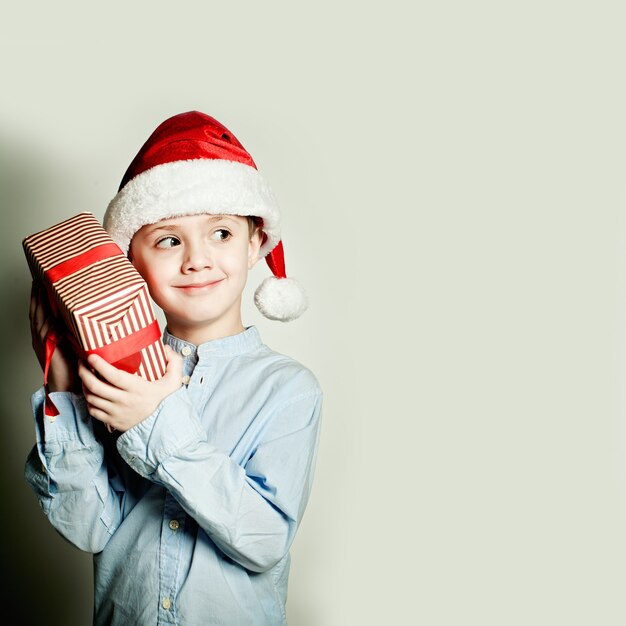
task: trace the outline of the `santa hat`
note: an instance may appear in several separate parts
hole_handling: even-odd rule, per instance
[[[172,217],[200,214],[223,214],[260,217],[263,236],[260,255],[265,257],[274,276],[266,278],[256,290],[254,300],[261,313],[270,319],[288,321],[298,318],[307,308],[306,296],[301,286],[294,280],[286,277],[283,247],[280,236],[280,214],[270,188],[258,171],[252,157],[230,131],[211,116],[192,110],[167,119],[153,132],[129,166],[122,180],[118,193],[109,204],[104,217],[104,227],[124,252],[128,251],[132,237],[142,226]]]

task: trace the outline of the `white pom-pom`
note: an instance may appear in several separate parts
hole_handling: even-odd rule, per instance
[[[256,305],[260,312],[268,319],[282,321],[291,321],[297,318],[307,309],[308,305],[306,294],[302,286],[292,278],[285,278],[279,279],[274,276],[270,276],[264,280],[255,292],[254,299]]]

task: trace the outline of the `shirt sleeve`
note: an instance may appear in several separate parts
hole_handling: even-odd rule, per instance
[[[42,509],[56,530],[80,549],[93,553],[101,551],[119,523],[121,488],[116,489],[109,479],[103,446],[94,433],[93,420],[89,417],[83,396],[68,392],[52,392],[50,396],[60,414],[51,418],[44,415],[44,388],[33,394],[32,405],[36,427],[36,444],[31,451],[26,462],[25,477],[35,492]]]
[[[183,387],[167,397],[152,416],[124,433],[118,440],[117,446],[121,455],[136,472],[168,489],[225,554],[249,570],[259,572],[269,570],[287,553],[304,510],[311,488],[320,424],[322,393],[317,384],[290,397],[282,404],[268,409],[265,433],[244,466],[239,465],[224,452],[212,445]]]

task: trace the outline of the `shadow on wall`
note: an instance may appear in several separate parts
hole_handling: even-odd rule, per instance
[[[0,233],[0,293],[4,303],[0,308],[3,343],[3,357],[0,361],[0,407],[2,423],[2,435],[0,439],[0,487],[2,495],[2,519],[4,523],[4,537],[0,544],[0,564],[3,622],[16,626],[81,626],[92,622],[92,568],[90,555],[82,553],[62,539],[48,523],[23,475],[24,461],[34,442],[34,428],[30,405],[30,395],[41,384],[42,374],[31,347],[28,314],[30,277],[21,246],[23,237],[53,224],[65,216],[56,217],[54,207],[62,205],[63,179],[69,186],[70,176],[57,176],[59,169],[51,157],[47,163],[39,153],[27,154],[21,144],[4,140],[0,130],[0,214],[4,223]]]

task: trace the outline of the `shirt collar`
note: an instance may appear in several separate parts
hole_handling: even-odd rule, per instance
[[[251,326],[236,335],[229,336],[209,341],[197,346],[191,343],[171,335],[166,327],[163,337],[164,343],[168,344],[177,352],[186,356],[190,356],[197,353],[197,357],[214,356],[234,356],[253,351],[263,345],[258,331],[255,326]]]

